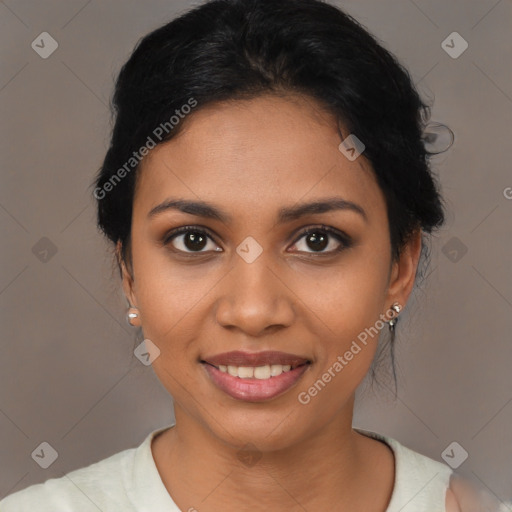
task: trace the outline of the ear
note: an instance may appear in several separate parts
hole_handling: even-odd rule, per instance
[[[123,290],[126,298],[130,306],[137,308],[138,307],[137,302],[133,274],[132,270],[127,267],[126,263],[122,257],[122,245],[119,240],[116,245],[116,258],[121,270],[122,284]],[[140,314],[139,318],[132,321],[132,325],[135,326],[140,322]]]
[[[404,307],[413,289],[422,246],[422,233],[421,229],[417,229],[410,237],[407,243],[403,248],[398,261],[393,262],[389,281],[387,298],[386,299],[386,304],[397,302]]]

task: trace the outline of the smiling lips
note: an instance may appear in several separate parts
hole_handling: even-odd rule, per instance
[[[311,362],[306,358],[292,354],[274,351],[267,351],[255,353],[250,353],[239,351],[233,351],[205,358],[201,362],[215,385],[233,398],[248,401],[261,401],[273,398],[283,393],[293,386],[305,372]]]

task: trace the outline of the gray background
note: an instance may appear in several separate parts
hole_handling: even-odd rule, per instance
[[[0,306],[3,336],[0,368],[0,497],[138,445],[150,431],[173,421],[172,401],[151,370],[132,356],[137,337],[124,321],[125,305],[109,248],[97,232],[89,185],[106,151],[110,126],[109,100],[115,75],[140,38],[192,4],[178,1],[106,1],[92,0],[42,1],[6,0],[0,4],[1,71],[0,84],[1,154],[0,224],[3,245],[0,274]],[[433,159],[449,209],[448,224],[432,242],[432,260],[427,281],[414,292],[401,320],[397,360],[400,380],[397,401],[387,392],[360,395],[353,425],[391,435],[409,447],[437,460],[448,445],[456,440],[470,455],[457,471],[481,483],[501,499],[512,499],[512,313],[511,174],[512,78],[512,0],[367,0],[338,3],[368,28],[407,66],[424,97],[435,99],[432,119],[448,124],[457,136],[453,148]],[[48,59],[42,59],[30,46],[42,31],[48,31],[60,46]],[[45,440],[60,454],[48,469],[39,468],[30,455]],[[470,44],[468,50],[453,60],[440,45],[455,30]]]

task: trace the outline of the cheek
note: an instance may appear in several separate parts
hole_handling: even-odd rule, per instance
[[[336,414],[347,402],[367,374],[375,355],[380,334],[387,326],[379,317],[383,312],[383,300],[386,287],[381,274],[365,265],[353,265],[349,273],[347,269],[333,274],[322,282],[318,282],[308,304],[312,307],[310,313],[305,317],[309,323],[308,328],[309,332],[314,334],[318,344],[315,348],[316,364],[308,377],[297,391],[297,400],[314,411],[313,416],[321,423]]]
[[[365,375],[374,357],[381,331],[388,326],[379,318],[387,309],[384,299],[387,291],[388,261],[376,252],[361,249],[344,259],[342,264],[331,268],[326,272],[317,272],[315,278],[304,274],[295,282],[294,291],[301,300],[303,307],[301,322],[306,323],[306,329],[318,340],[314,351],[318,362],[317,372],[322,374],[330,368],[332,373],[336,373],[338,385],[348,389]],[[345,360],[340,363],[343,369],[336,365],[339,356]],[[381,248],[380,254],[386,254]]]
[[[338,335],[343,339],[352,336],[356,336],[364,328],[374,324],[379,317],[388,307],[383,303],[387,293],[388,269],[389,262],[386,258],[378,255],[387,254],[382,249],[373,251],[361,247],[346,255],[338,265],[325,269],[315,269],[315,271],[302,272],[293,285],[293,290],[319,321],[324,324],[326,331]]]
[[[135,272],[135,291],[138,306],[140,310],[145,334],[149,337],[153,336],[155,340],[164,341],[167,333],[171,334],[180,329],[182,324],[186,324],[189,316],[193,316],[199,310],[214,282],[215,271],[210,264],[189,264],[173,259],[167,250],[152,243],[136,243],[137,240],[144,240],[142,236],[134,236],[133,253],[133,264]]]

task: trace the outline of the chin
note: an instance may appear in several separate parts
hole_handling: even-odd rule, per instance
[[[296,416],[280,408],[279,412],[258,410],[251,411],[245,410],[227,412],[213,422],[208,418],[209,428],[218,439],[236,449],[242,449],[248,445],[252,445],[261,452],[267,452],[285,449],[297,443],[301,442],[303,429],[298,425]]]

